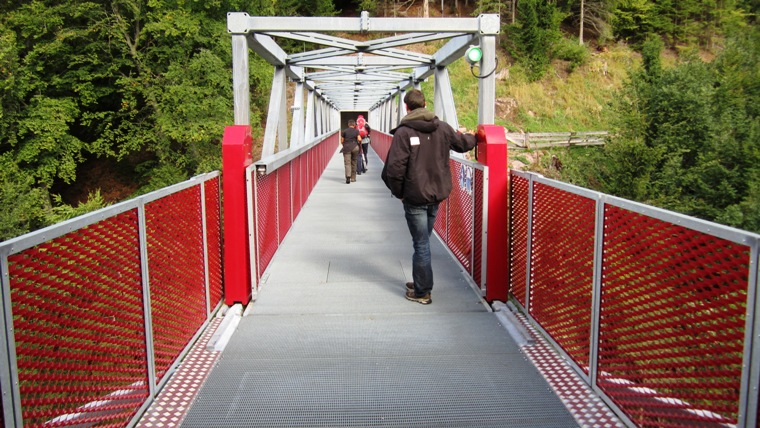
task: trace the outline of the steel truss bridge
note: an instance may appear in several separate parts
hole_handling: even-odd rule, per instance
[[[226,128],[222,147],[224,169],[1,243],[3,345],[0,350],[3,426],[370,426],[758,426],[760,355],[758,287],[760,236],[526,173],[508,171],[505,129],[494,125],[497,14],[468,18],[340,18],[254,17],[238,12],[227,15],[233,54],[234,124]],[[434,113],[455,127],[459,125],[447,68],[472,46],[480,46],[477,160],[451,156],[453,190],[436,223],[434,304],[426,307],[403,300],[403,281],[409,279],[409,244],[397,203],[385,193],[378,172],[393,139],[389,133],[405,114],[404,93],[433,78]],[[348,187],[342,181],[338,132],[345,117],[364,111],[373,127],[370,172]],[[249,57],[256,54],[272,64],[274,73],[261,160],[251,159]],[[277,43],[288,38],[311,49],[288,53]],[[441,41],[442,47],[429,56],[409,46]],[[346,212],[359,211],[363,224],[347,227]],[[358,244],[345,237],[366,228]],[[179,390],[192,393],[183,400],[174,398]]]

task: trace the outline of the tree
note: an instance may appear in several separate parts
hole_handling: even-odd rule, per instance
[[[760,53],[760,31],[754,29],[749,33],[729,39],[725,50],[711,63],[705,63],[696,54],[687,54],[682,62],[671,68],[663,68],[659,59],[663,43],[656,37],[648,39],[642,49],[643,67],[633,73],[618,97],[616,108],[619,120],[615,133],[617,137],[605,146],[602,153],[592,158],[598,165],[581,173],[582,166],[575,169],[576,178],[586,183],[592,183],[601,191],[706,219],[753,231],[760,232],[760,114]]]
[[[511,53],[526,69],[531,80],[537,80],[541,78],[550,65],[552,48],[561,37],[559,30],[559,25],[563,17],[554,4],[540,0],[521,0],[518,4],[518,24],[510,27],[513,42]]]

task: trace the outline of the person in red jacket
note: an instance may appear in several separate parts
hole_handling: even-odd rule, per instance
[[[342,147],[341,152],[344,157],[344,165],[346,184],[349,184],[356,181],[357,169],[357,159],[360,154],[361,138],[359,131],[355,128],[356,124],[354,120],[348,120],[348,127],[341,132],[341,141]]]
[[[412,238],[414,251],[412,262],[412,271],[413,281],[406,284],[406,299],[423,304],[430,304],[433,285],[433,276],[429,238],[433,230],[440,202],[446,199],[452,190],[452,185],[449,164],[450,149],[462,153],[474,148],[477,142],[475,135],[454,130],[449,124],[440,120],[431,112],[425,108],[426,104],[423,92],[415,89],[408,92],[404,98],[408,113],[391,133],[393,137],[381,177],[393,196],[402,200],[406,221]]]
[[[368,151],[370,142],[370,138],[371,128],[363,116],[364,115],[359,115],[356,122],[356,127],[360,132],[360,136],[362,137],[361,146],[363,158],[363,165],[362,172],[367,172],[368,156]]]

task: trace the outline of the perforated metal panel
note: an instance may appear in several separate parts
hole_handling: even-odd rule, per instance
[[[137,210],[133,209],[28,249],[8,258],[14,331],[23,421],[25,426],[41,426],[52,421],[91,425],[125,425],[149,395],[138,233]]]
[[[151,296],[151,313],[153,324],[153,337],[156,368],[156,378],[159,382],[190,340],[206,320],[206,306],[203,237],[202,228],[200,190],[199,186],[193,186],[182,191],[171,194],[146,204],[146,231],[148,239],[148,255]]]
[[[212,310],[221,301],[223,289],[222,274],[222,241],[220,199],[220,181],[218,177],[204,183],[206,203],[206,214],[207,218],[206,222],[207,234],[209,281],[210,302]]]
[[[278,242],[280,244],[290,229],[292,222],[292,201],[291,192],[292,194],[291,183],[292,175],[291,170],[296,159],[280,168],[277,171],[278,227]]]
[[[530,313],[583,370],[588,373],[590,346],[595,218],[595,200],[540,183],[534,183],[534,199],[531,262]]]
[[[262,272],[266,270],[279,245],[278,231],[277,174],[276,172],[266,175],[259,175],[254,173],[255,177],[256,195],[257,209],[255,217],[256,225],[256,236],[258,263],[258,272]]]
[[[526,274],[527,252],[528,224],[528,202],[529,180],[523,177],[511,173],[510,178],[510,220],[509,224],[510,230],[510,291],[517,301],[524,306],[526,305]]]
[[[480,169],[474,169],[474,217],[473,256],[472,275],[473,279],[478,286],[482,288],[483,282],[481,267],[483,260],[483,225],[484,195],[484,171]]]
[[[474,227],[474,209],[473,204],[474,200],[473,193],[474,188],[473,173],[473,168],[451,159],[450,164],[453,188],[448,200],[448,234],[446,238],[447,245],[460,263],[468,273],[472,274],[472,259]]]
[[[304,191],[306,180],[306,154],[302,154],[294,160],[293,169],[293,192],[292,196],[293,216],[294,220],[299,215],[302,207],[306,200],[307,195]]]
[[[613,206],[606,205],[604,247],[598,384],[629,417],[644,426],[672,426],[684,424],[737,423],[748,284],[749,248],[709,235]]]

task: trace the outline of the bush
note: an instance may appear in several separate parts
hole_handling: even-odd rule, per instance
[[[563,38],[560,42],[555,45],[554,52],[554,57],[558,59],[567,61],[570,63],[568,72],[571,72],[580,66],[586,63],[586,62],[590,56],[586,47],[574,41]]]

